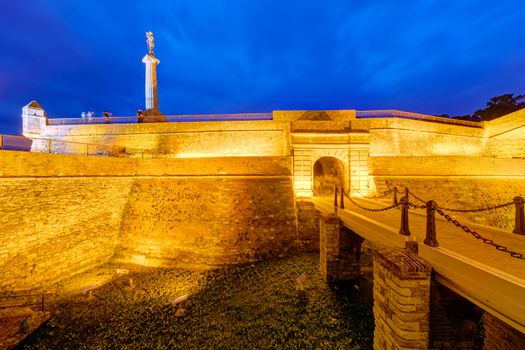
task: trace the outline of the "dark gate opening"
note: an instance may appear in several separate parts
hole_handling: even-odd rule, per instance
[[[332,194],[335,186],[344,186],[344,164],[338,159],[334,157],[321,157],[314,163],[313,172],[313,193],[317,196],[322,196]]]

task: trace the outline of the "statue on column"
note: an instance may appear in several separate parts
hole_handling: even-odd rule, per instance
[[[154,50],[153,52],[154,46],[154,37],[152,32],[150,31],[148,32],[146,32],[147,42],[149,51],[149,55],[154,56]]]

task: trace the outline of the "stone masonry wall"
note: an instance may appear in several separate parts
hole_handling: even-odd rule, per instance
[[[442,207],[471,209],[488,207],[498,204],[510,202],[517,195],[525,196],[525,161],[518,159],[502,159],[475,157],[372,157],[370,161],[370,170],[379,193],[389,187],[396,186],[400,189],[407,187],[420,198],[424,200],[434,200]],[[472,222],[501,228],[507,230],[512,230],[514,226],[514,206],[487,211],[468,213],[453,213],[454,217]]]
[[[427,349],[429,337],[429,314],[430,280],[431,267],[419,257],[405,250],[397,249],[376,249],[374,253],[374,285],[373,289],[375,326],[374,333],[374,349]]]
[[[296,202],[298,213],[297,212],[298,222],[298,237],[296,247],[302,251],[313,252],[319,251],[319,214],[312,201],[306,199],[296,200]]]
[[[149,265],[175,266],[193,268],[203,268],[225,264],[251,262],[262,258],[283,256],[291,252],[297,236],[297,224],[291,178],[287,177],[266,178],[262,177],[214,177],[197,179],[191,178],[174,178],[138,179],[134,181],[122,221],[121,236],[117,259]]]
[[[379,118],[370,120],[370,132],[371,136],[370,143],[370,156],[424,156],[467,155],[472,156],[481,155],[485,140],[483,137],[485,131],[481,128],[476,128],[453,125],[442,124],[424,121],[412,120],[393,118]]]
[[[491,314],[486,312],[483,317],[484,331],[484,350],[512,350],[525,349],[525,334],[522,333],[510,327]]]
[[[121,218],[131,181],[125,178],[80,177],[59,178],[0,178],[0,271],[2,271],[0,281],[0,293],[12,291],[44,288],[51,283],[107,261],[112,256],[117,245]]]
[[[137,150],[149,150],[161,156],[182,158],[238,156],[290,156],[289,133],[288,123],[268,121],[229,121],[222,122],[147,123],[133,124],[99,124],[47,126],[41,132],[41,138],[93,144],[98,144],[130,148],[129,152],[133,153]],[[61,146],[67,148],[66,144]]]
[[[106,261],[117,253],[118,258],[139,263],[181,265],[189,261],[192,266],[208,267],[217,264],[252,261],[261,257],[285,255],[291,250],[297,237],[297,220],[291,175],[291,161],[289,157],[250,157],[194,159],[158,159],[146,160],[75,156],[6,151],[0,151],[0,269],[2,273],[0,292],[44,288],[56,281]]]

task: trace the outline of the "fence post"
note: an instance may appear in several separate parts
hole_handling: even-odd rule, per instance
[[[338,205],[338,187],[336,186],[334,186],[334,205],[337,209]]]
[[[408,213],[409,206],[409,202],[407,197],[402,197],[401,200],[401,222],[400,227],[399,234],[407,236],[410,236],[409,225],[409,211]]]
[[[343,209],[344,209],[344,187],[341,187],[340,196],[340,208]]]
[[[513,231],[513,233],[523,235],[525,235],[525,225],[524,204],[524,199],[520,196],[518,196],[513,198],[513,199],[515,206],[515,227]]]
[[[409,188],[407,187],[405,187],[405,193],[404,197],[407,198],[408,201],[409,195]]]
[[[393,204],[396,205],[398,204],[397,191],[397,187],[394,187],[394,191]]]
[[[423,243],[431,247],[438,247],[439,245],[436,235],[435,218],[435,208],[437,207],[437,203],[431,200],[426,203],[427,216],[426,237]]]

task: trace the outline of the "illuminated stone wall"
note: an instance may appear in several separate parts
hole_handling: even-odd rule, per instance
[[[138,179],[134,181],[122,223],[122,233],[117,258],[123,261],[130,261],[147,265],[175,266],[189,268],[204,268],[216,265],[254,261],[262,258],[283,256],[291,252],[296,238],[296,227],[297,223],[292,192],[292,182],[290,178],[223,177],[199,178],[159,178]]]
[[[525,109],[523,109],[518,111],[485,123],[486,127],[486,131],[489,138],[486,147],[484,151],[484,155],[489,157],[506,158],[525,158]]]
[[[288,124],[269,121],[230,121],[226,122],[190,122],[168,123],[98,124],[47,126],[42,130],[41,137],[92,144],[99,144],[148,150],[158,154],[181,158],[235,156],[286,156],[290,154],[289,135]]]
[[[73,170],[75,165],[94,163],[88,166],[79,166],[81,171],[93,166],[102,164],[101,159],[89,159],[85,157],[57,156],[19,152],[0,152],[2,178],[0,177],[0,268],[2,274],[0,281],[0,292],[31,289],[45,287],[52,282],[107,261],[113,254],[117,244],[122,212],[127,200],[131,179],[123,177],[79,176],[65,175],[66,169]],[[69,165],[69,160],[80,161]],[[52,163],[58,164],[54,170]],[[109,164],[106,158],[106,169]]]
[[[386,190],[388,184],[402,188],[406,186],[414,193],[425,200],[433,199],[441,206],[447,207],[471,209],[487,207],[511,201],[517,195],[525,196],[525,160],[517,159],[503,159],[476,157],[370,157],[371,170],[378,192]],[[455,217],[477,223],[499,227],[508,230],[512,230],[514,222],[514,206],[476,213],[454,213]]]
[[[297,238],[297,218],[292,185],[290,157],[248,157],[197,159],[155,159],[147,160],[59,155],[5,151],[0,151],[0,242],[0,267],[2,274],[0,281],[0,292],[38,288],[106,261],[116,253],[119,259],[140,263],[199,267],[204,268],[219,264],[252,261],[263,257],[285,255],[290,252]]]
[[[467,155],[474,156],[481,155],[485,141],[483,138],[484,132],[483,128],[477,128],[436,123],[423,121],[394,118],[383,118],[379,119],[370,119],[370,156],[406,156],[429,155]]]

